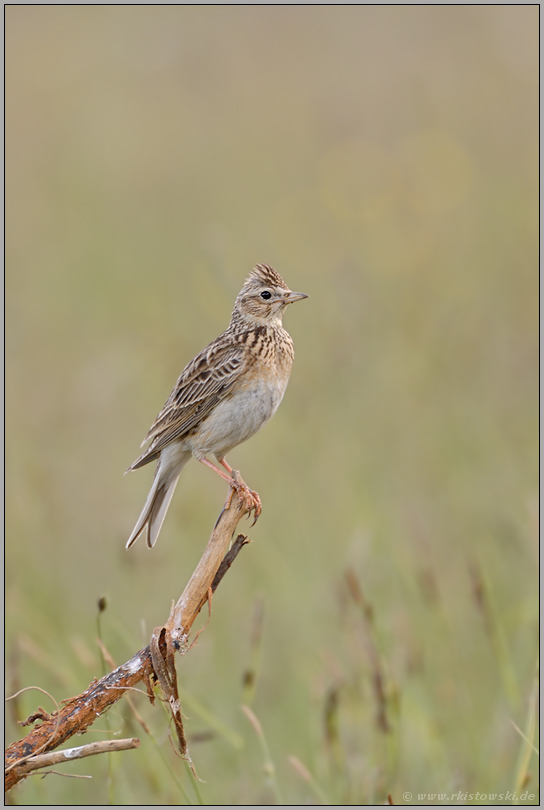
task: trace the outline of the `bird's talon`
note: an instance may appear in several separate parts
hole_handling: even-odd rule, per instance
[[[231,474],[232,480],[230,484],[231,489],[227,503],[227,508],[230,508],[234,492],[236,491],[240,502],[246,509],[248,513],[248,519],[253,510],[254,516],[254,520],[252,525],[254,525],[261,512],[262,508],[260,497],[257,493],[249,489],[241,477],[238,471],[232,469]]]

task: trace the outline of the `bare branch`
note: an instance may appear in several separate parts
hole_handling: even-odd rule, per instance
[[[139,747],[140,743],[139,739],[135,738],[117,740],[109,740],[96,742],[75,748],[67,749],[62,750],[30,757],[24,764],[19,767],[19,773],[24,774],[28,774],[43,768],[78,759],[103,753],[111,753],[117,751],[126,750]]]
[[[99,680],[94,680],[82,694],[62,702],[63,706],[51,714],[40,712],[38,725],[24,738],[10,745],[5,752],[5,791],[9,790],[28,774],[28,761],[37,754],[55,749],[74,735],[83,733],[109,708],[140,682],[144,681],[150,701],[154,701],[153,683],[159,683],[172,712],[182,756],[189,760],[182,725],[174,662],[175,651],[186,652],[192,626],[201,609],[217,586],[247,539],[241,534],[226,553],[238,523],[248,511],[242,500],[234,496],[235,489],[230,494],[220,515],[203,555],[180,598],[171,611],[170,617],[163,627],[154,629],[150,645],[136,653],[131,659]]]

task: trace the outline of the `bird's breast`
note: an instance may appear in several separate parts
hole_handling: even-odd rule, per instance
[[[192,452],[198,457],[208,454],[215,454],[219,459],[236,446],[253,436],[273,415],[281,402],[288,382],[289,374],[269,376],[257,373],[247,379],[229,396],[219,403],[201,425],[198,430],[190,439]]]

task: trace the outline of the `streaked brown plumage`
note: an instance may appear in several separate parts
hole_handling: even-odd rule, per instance
[[[267,265],[257,265],[246,281],[236,300],[229,327],[186,366],[170,396],[149,431],[143,444],[150,440],[150,445],[135,461],[127,471],[135,470],[157,459],[157,464],[152,487],[141,515],[127,543],[128,549],[145,529],[147,544],[150,549],[156,541],[182,468],[192,456],[204,463],[237,488],[258,518],[261,508],[259,496],[253,492],[237,476],[237,483],[233,484],[232,469],[224,458],[229,451],[256,433],[274,414],[284,394],[290,374],[294,356],[293,341],[282,325],[282,316],[287,304],[306,298],[305,294],[291,292],[279,274]],[[206,455],[214,455],[227,472],[222,472],[207,459]]]

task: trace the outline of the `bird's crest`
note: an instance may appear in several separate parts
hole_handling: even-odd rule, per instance
[[[289,289],[288,287],[282,278],[271,266],[264,264],[257,264],[246,281],[246,283],[253,280],[257,280],[264,284],[282,287],[285,289]]]

